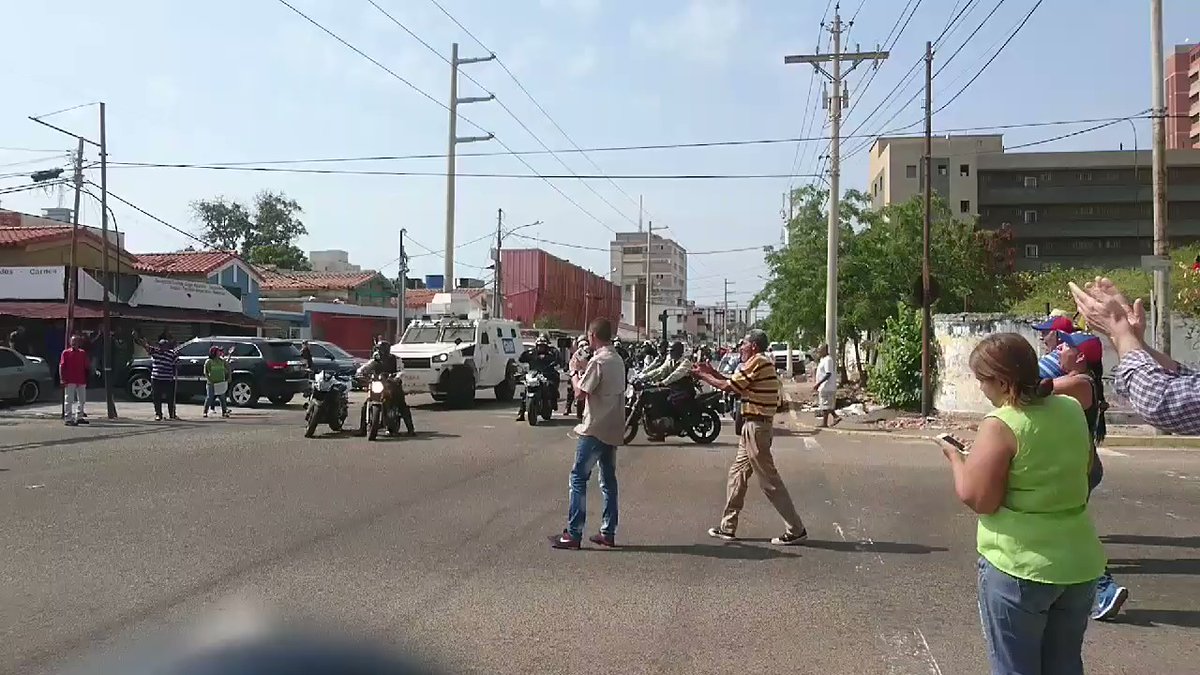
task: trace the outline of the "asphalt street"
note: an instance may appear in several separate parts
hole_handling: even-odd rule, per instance
[[[739,673],[970,674],[987,672],[975,598],[974,517],[954,499],[942,456],[932,444],[861,435],[798,433],[787,414],[779,417],[775,459],[808,525],[808,545],[780,550],[766,543],[782,526],[754,484],[736,543],[718,542],[704,533],[718,519],[736,439],[728,427],[713,447],[681,441],[651,446],[641,439],[619,451],[621,522],[617,550],[552,551],[545,538],[563,528],[573,439],[565,419],[535,428],[513,422],[513,407],[488,401],[472,411],[449,410],[414,398],[418,437],[376,441],[330,434],[304,440],[300,407],[240,414],[229,420],[199,418],[199,405],[181,406],[182,422],[129,421],[69,429],[52,420],[0,419],[0,673],[42,673],[124,650],[160,629],[182,628],[233,605],[247,604],[339,625],[455,673]],[[1200,451],[1124,449],[1105,454],[1106,476],[1092,506],[1118,581],[1132,590],[1121,621],[1089,628],[1085,653],[1089,673],[1196,673],[1200,653]],[[588,532],[595,531],[600,497],[593,478]]]

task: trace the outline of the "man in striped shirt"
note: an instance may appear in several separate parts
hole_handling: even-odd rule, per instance
[[[151,378],[153,402],[155,413],[155,419],[160,422],[163,418],[162,404],[165,399],[168,409],[169,419],[177,421],[175,396],[176,374],[178,358],[178,349],[172,348],[169,340],[164,338],[159,340],[157,346],[149,344],[146,340],[142,340],[138,343],[147,351],[151,359]]]
[[[726,540],[734,540],[750,477],[757,472],[760,485],[768,499],[783,519],[786,528],[783,534],[771,540],[772,544],[784,546],[799,544],[807,538],[806,530],[787,489],[775,467],[771,450],[773,438],[773,418],[778,409],[781,385],[772,360],[764,354],[770,343],[765,332],[755,329],[746,336],[739,347],[741,365],[729,378],[717,372],[709,363],[700,364],[694,372],[698,378],[718,389],[735,394],[741,399],[741,413],[744,420],[737,456],[730,468],[727,487],[727,500],[720,525],[707,530],[710,536]]]

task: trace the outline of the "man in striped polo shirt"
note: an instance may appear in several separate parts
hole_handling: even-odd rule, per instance
[[[708,363],[701,364],[694,371],[697,377],[718,389],[735,394],[741,399],[741,413],[744,420],[737,454],[728,474],[727,500],[720,525],[707,530],[711,537],[734,541],[740,512],[743,507],[749,479],[754,474],[758,475],[759,483],[768,499],[783,519],[786,528],[783,534],[770,540],[772,544],[784,546],[799,544],[807,538],[806,529],[775,466],[771,450],[773,439],[773,419],[780,401],[781,384],[772,360],[765,355],[769,345],[767,333],[757,329],[749,332],[739,347],[741,363],[736,371],[728,378],[718,372]]]
[[[162,404],[165,399],[168,409],[169,419],[174,420],[180,419],[176,415],[176,385],[178,354],[178,348],[172,348],[170,340],[163,338],[158,341],[157,346],[150,344],[143,339],[138,342],[147,352],[151,359],[151,377],[153,404],[155,413],[155,418],[158,422],[163,419]]]

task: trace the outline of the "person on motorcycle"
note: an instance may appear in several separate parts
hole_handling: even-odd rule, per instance
[[[549,339],[544,335],[540,335],[536,340],[533,348],[525,350],[519,357],[519,362],[527,364],[532,371],[539,373],[548,380],[553,397],[553,406],[557,406],[557,398],[560,382],[560,378],[558,370],[559,360],[557,350],[549,344]],[[527,397],[522,397],[519,411],[516,421],[524,421],[527,407]]]
[[[396,356],[391,353],[391,345],[381,338],[374,347],[371,360],[361,366],[356,373],[356,378],[369,383],[373,375],[380,374],[386,376],[385,387],[389,387],[389,400],[391,405],[396,408],[406,427],[407,435],[414,436],[415,432],[410,408],[407,404],[403,386],[398,376],[399,370]],[[359,433],[365,435],[367,424],[367,400],[364,400],[361,408]]]
[[[658,367],[644,373],[641,378],[648,388],[642,395],[650,397],[646,400],[648,417],[652,418],[672,415],[695,396],[695,386],[692,372],[694,363],[687,353],[685,344],[677,340],[671,345],[666,359]],[[652,435],[647,431],[648,440],[658,442],[665,440],[663,436]]]
[[[659,361],[659,352],[652,341],[647,340],[642,346],[641,355],[641,365],[644,373],[664,364],[666,359]]]
[[[592,356],[592,352],[587,337],[584,335],[577,338],[575,345],[575,350],[572,355],[570,362],[571,364],[579,363],[585,366]],[[564,414],[570,414],[572,405],[574,401],[574,387],[567,387],[566,396],[566,403],[564,409]],[[573,378],[576,373],[573,369],[568,375]]]

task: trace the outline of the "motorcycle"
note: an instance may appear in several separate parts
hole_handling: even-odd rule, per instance
[[[401,385],[398,375],[391,376],[381,373],[372,375],[367,385],[368,397],[366,404],[365,434],[370,441],[376,440],[381,428],[385,428],[391,436],[399,435],[402,419],[397,406],[392,404],[392,397],[400,395],[397,390]]]
[[[317,372],[312,382],[309,398],[306,407],[306,418],[307,427],[305,437],[312,438],[321,423],[328,424],[333,431],[341,431],[348,416],[348,400],[347,393],[351,385],[349,378],[335,375],[328,371]]]
[[[647,418],[643,396],[645,385],[638,381],[634,381],[627,387],[625,409],[626,424],[623,443],[629,444],[636,436],[639,425],[644,425],[648,434],[664,436],[686,436],[698,444],[710,444],[719,436],[721,429],[720,411],[723,406],[722,392],[716,391],[699,394],[690,402],[682,412],[673,411],[677,416]]]
[[[530,426],[536,426],[539,415],[547,422],[551,419],[553,411],[556,406],[555,396],[551,391],[550,381],[542,373],[535,371],[529,371],[524,377],[524,390],[523,394],[526,411],[526,418]]]

